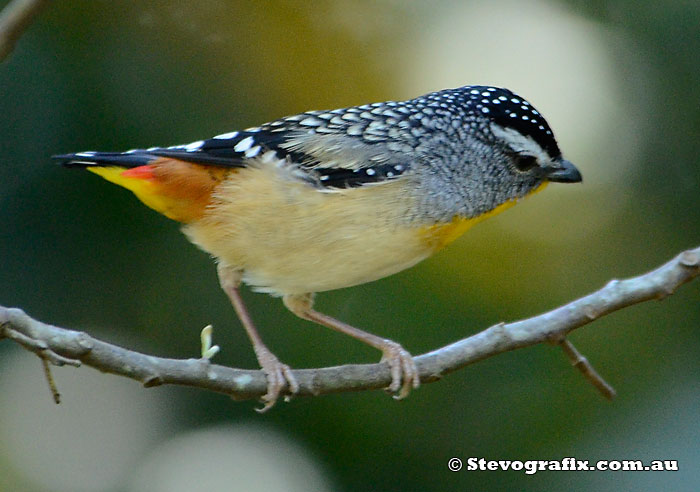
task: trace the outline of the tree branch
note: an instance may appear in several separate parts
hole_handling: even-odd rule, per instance
[[[33,21],[43,8],[49,4],[51,0],[14,0],[7,4],[0,14],[0,61],[3,61],[13,50],[17,41],[20,37]]]
[[[684,252],[657,269],[643,275],[625,280],[613,280],[600,290],[546,313],[528,319],[507,324],[498,324],[467,338],[415,358],[422,383],[436,381],[446,374],[494,355],[543,342],[561,344],[572,360],[592,382],[602,379],[596,374],[582,356],[565,341],[566,335],[573,330],[615,311],[634,304],[654,299],[662,299],[673,293],[678,287],[700,275],[700,247]],[[266,379],[263,371],[232,368],[211,364],[207,358],[185,360],[161,358],[125,349],[96,339],[84,333],[60,328],[37,321],[18,309],[0,307],[0,340],[6,338],[16,342],[54,365],[83,363],[102,371],[135,379],[147,387],[168,384],[195,387],[231,395],[235,399],[248,399],[263,396],[266,391]],[[294,375],[299,383],[299,395],[306,396],[337,392],[385,388],[391,381],[390,369],[386,363],[293,370]]]

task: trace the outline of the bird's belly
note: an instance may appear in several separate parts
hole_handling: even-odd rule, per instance
[[[236,175],[236,179],[222,184],[204,217],[185,226],[184,231],[193,242],[225,263],[243,270],[244,280],[258,290],[281,295],[325,291],[369,282],[403,270],[426,258],[439,246],[430,234],[426,235],[427,225],[412,217],[411,198],[393,183],[328,193],[320,192],[306,183],[293,182],[263,169],[248,169]]]
[[[317,236],[318,242],[314,244],[306,243],[292,248],[284,244],[268,244],[258,249],[257,254],[248,256],[244,269],[244,281],[259,290],[279,294],[299,294],[309,292],[318,292],[352,286],[372,281],[391,275],[414,265],[429,255],[428,249],[421,246],[412,234],[405,232],[367,229],[358,234],[351,230],[338,230],[336,234],[327,234],[322,237]]]

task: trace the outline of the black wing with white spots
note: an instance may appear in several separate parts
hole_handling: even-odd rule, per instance
[[[146,164],[160,157],[169,157],[200,164],[229,167],[245,167],[254,159],[295,167],[319,186],[331,188],[346,188],[392,180],[407,172],[420,161],[439,160],[443,155],[435,142],[448,142],[448,146],[464,145],[459,136],[465,132],[477,137],[484,122],[492,121],[504,127],[512,128],[534,140],[554,158],[561,154],[546,121],[528,102],[506,89],[486,86],[468,86],[429,94],[411,100],[399,102],[390,101],[327,111],[311,111],[273,121],[255,128],[227,133],[188,144],[163,148],[136,149],[122,153],[86,152],[57,156],[65,165],[118,165],[133,167]],[[437,133],[444,138],[433,139]]]

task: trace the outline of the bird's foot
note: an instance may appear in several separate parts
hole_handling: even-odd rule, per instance
[[[394,394],[394,399],[402,399],[409,395],[411,390],[419,387],[420,383],[419,374],[414,360],[410,353],[399,344],[390,340],[386,340],[382,349],[383,355],[381,362],[386,361],[389,365],[391,372],[392,381],[387,390]]]
[[[274,406],[282,391],[286,386],[290,395],[293,395],[298,392],[299,386],[297,381],[288,365],[281,363],[277,357],[264,346],[258,346],[255,351],[259,363],[267,378],[267,393],[261,399],[264,405],[262,408],[256,409],[259,413],[264,413]]]

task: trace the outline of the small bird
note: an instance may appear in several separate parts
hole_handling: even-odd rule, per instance
[[[220,281],[252,343],[258,361],[267,376],[267,392],[262,398],[264,411],[273,406],[283,390],[293,394],[299,390],[294,374],[264,344],[239,293],[242,281],[258,291],[281,297],[286,307],[296,315],[354,337],[381,351],[392,372],[389,390],[401,399],[420,384],[414,358],[400,344],[357,328],[312,309],[315,293],[374,281],[409,268],[449,244],[476,223],[503,210],[551,182],[571,183],[583,180],[576,167],[564,159],[548,123],[528,101],[504,88],[475,85],[429,93],[411,100],[382,102],[326,111],[310,111],[249,128],[182,145],[115,152],[83,152],[53,156],[66,167],[82,167],[132,192],[146,205],[181,224],[187,238],[215,258]]]

